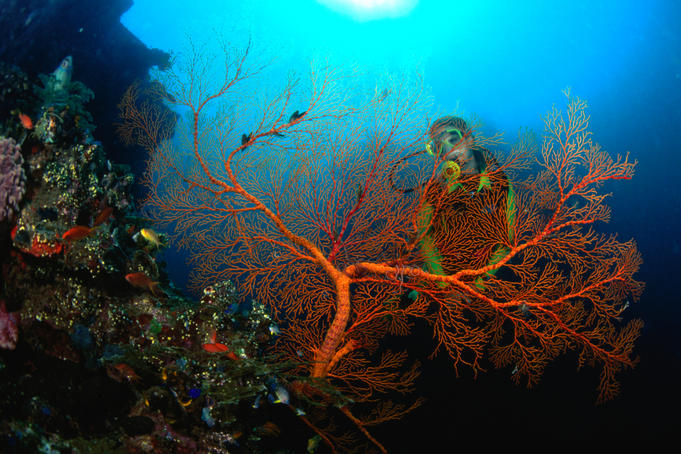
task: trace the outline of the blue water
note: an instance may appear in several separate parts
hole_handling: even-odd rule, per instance
[[[636,238],[645,262],[637,278],[648,285],[642,299],[632,307],[629,316],[644,318],[646,325],[637,350],[642,362],[623,379],[623,396],[607,408],[593,408],[593,395],[575,395],[580,383],[591,380],[585,388],[596,386],[592,376],[586,379],[570,365],[562,382],[548,372],[538,391],[519,390],[506,383],[491,385],[485,382],[468,386],[465,379],[455,379],[451,369],[428,366],[443,379],[430,397],[431,430],[411,445],[408,429],[388,434],[394,446],[434,446],[437,440],[451,442],[456,436],[445,428],[448,418],[462,419],[464,412],[457,404],[457,386],[479,394],[480,408],[465,410],[489,424],[504,424],[515,410],[488,393],[505,394],[544,411],[535,394],[549,400],[546,418],[557,418],[557,435],[583,439],[615,436],[654,439],[681,427],[679,382],[681,377],[681,298],[678,288],[681,254],[681,193],[678,182],[681,159],[681,3],[668,1],[634,2],[626,1],[513,2],[489,1],[464,2],[421,0],[406,14],[397,17],[362,19],[337,11],[312,0],[284,1],[137,0],[121,21],[147,45],[175,53],[185,48],[187,36],[219,55],[217,35],[241,45],[250,36],[256,48],[278,57],[275,61],[282,77],[290,70],[305,74],[311,59],[327,56],[333,64],[345,67],[353,65],[370,74],[419,70],[432,90],[438,113],[455,111],[478,115],[491,130],[506,130],[510,139],[521,126],[542,132],[542,117],[553,104],[563,103],[561,91],[570,85],[573,93],[589,101],[594,139],[613,155],[628,153],[639,162],[634,180],[609,185],[612,221],[600,230],[618,232],[620,240]],[[181,255],[168,254],[173,279],[184,284],[186,272]],[[562,405],[570,408],[562,412],[554,409]]]

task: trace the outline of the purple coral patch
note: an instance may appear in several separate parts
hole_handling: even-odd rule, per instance
[[[18,210],[18,206],[25,191],[25,182],[26,178],[23,168],[23,158],[20,152],[20,147],[13,139],[9,138],[0,137],[0,221],[7,219]]]
[[[13,350],[16,346],[18,335],[17,317],[14,313],[7,313],[4,301],[0,300],[0,348],[5,349]]]

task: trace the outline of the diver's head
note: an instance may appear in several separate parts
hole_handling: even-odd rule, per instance
[[[461,170],[478,173],[480,168],[480,164],[477,160],[474,151],[474,137],[465,120],[459,117],[453,116],[446,116],[440,118],[433,123],[429,131],[433,153],[447,161],[457,161],[461,167]]]
[[[430,126],[429,135],[432,142],[433,152],[440,156],[450,160],[457,156],[448,156],[453,153],[459,154],[472,147],[472,135],[466,123],[462,118],[454,116],[446,116],[438,119]]]

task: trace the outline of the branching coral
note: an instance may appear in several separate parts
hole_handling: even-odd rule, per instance
[[[300,81],[291,78],[280,94],[266,101],[250,102],[248,80],[263,69],[246,67],[249,48],[241,53],[225,52],[224,78],[212,79],[207,59],[195,51],[187,60],[184,73],[166,75],[167,101],[187,115],[178,122],[178,138],[170,137],[174,119],[140,100],[139,90],[131,87],[121,104],[124,137],[149,149],[149,167],[144,180],[150,192],[145,203],[148,214],[175,231],[173,238],[192,252],[198,280],[205,285],[228,276],[237,278],[243,291],[266,303],[284,326],[278,348],[283,357],[314,382],[304,393],[327,407],[337,406],[363,436],[384,453],[384,447],[366,430],[371,424],[400,417],[407,409],[374,404],[384,392],[405,393],[412,389],[417,372],[404,366],[405,354],[386,352],[381,342],[387,335],[407,335],[415,318],[431,322],[437,347],[447,352],[456,367],[467,366],[477,373],[485,360],[501,367],[512,366],[534,384],[547,363],[568,349],[578,349],[581,363],[602,363],[601,400],[611,398],[618,390],[613,374],[636,363],[630,356],[642,324],[636,320],[623,328],[617,323],[626,298],[638,299],[643,285],[633,279],[641,260],[633,242],[621,243],[587,229],[596,222],[608,220],[608,210],[598,189],[607,180],[631,178],[635,164],[624,158],[613,159],[591,141],[585,103],[569,96],[567,118],[556,109],[546,119],[545,141],[538,159],[532,141],[523,138],[485,175],[493,186],[508,177],[515,189],[515,203],[509,209],[497,210],[501,199],[492,191],[454,190],[437,173],[443,161],[435,157],[428,166],[399,168],[420,188],[407,196],[391,187],[390,177],[403,158],[421,152],[427,134],[422,128],[430,106],[421,80],[392,82],[389,89],[364,97],[351,93],[337,82],[346,78],[326,68],[313,72],[306,100],[296,99]],[[428,258],[422,246],[429,230],[443,260],[442,273],[423,270]],[[316,432],[329,446],[345,446],[344,439],[317,427]],[[315,384],[324,382],[354,403],[352,409]],[[463,188],[480,185],[473,175],[461,175],[457,184]],[[359,419],[354,409],[372,405],[378,413]],[[499,145],[498,135],[485,139],[480,133],[477,139],[485,148]],[[540,168],[535,176],[520,178],[535,159]],[[417,299],[401,298],[410,290],[418,292]],[[585,205],[574,207],[572,199],[580,197]]]

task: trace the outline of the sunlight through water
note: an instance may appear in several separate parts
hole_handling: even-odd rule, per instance
[[[358,21],[365,21],[389,18],[394,18],[406,16],[411,12],[418,2],[418,0],[316,0],[320,3],[337,12],[348,15]]]

